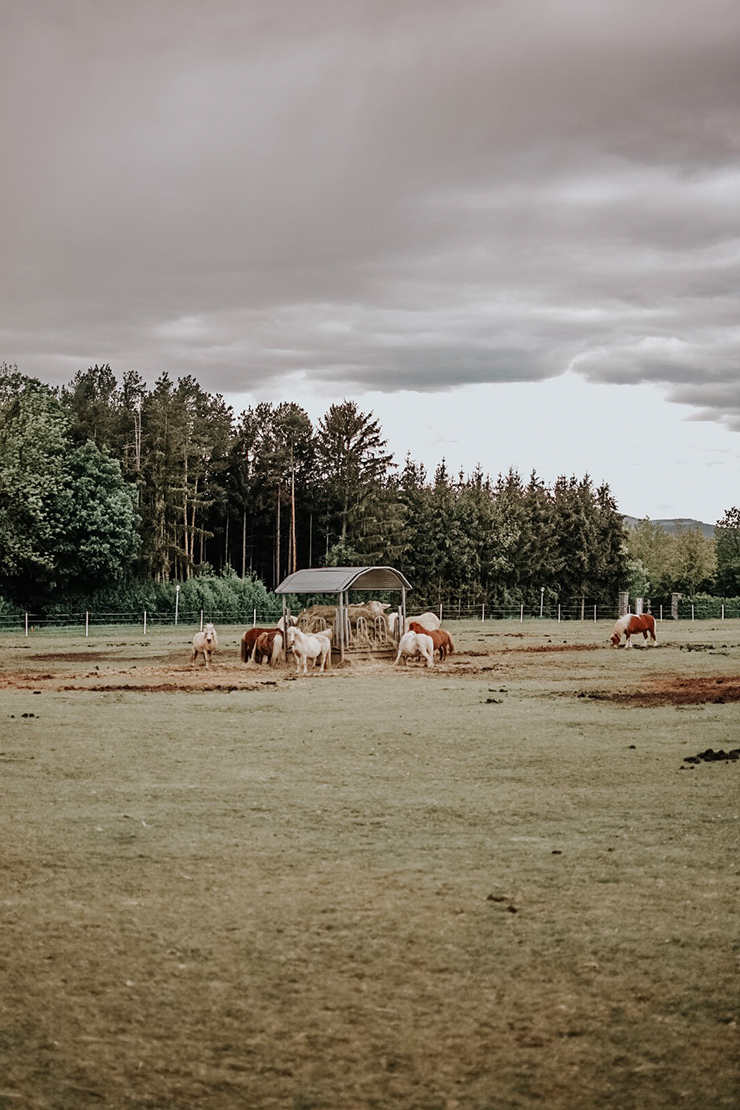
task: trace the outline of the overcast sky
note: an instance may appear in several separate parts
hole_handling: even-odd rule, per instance
[[[164,369],[174,377],[191,374],[241,408],[258,399],[299,401],[316,418],[333,402],[350,397],[379,417],[399,462],[407,451],[430,467],[444,454],[451,468],[537,471],[547,480],[572,472],[610,481],[623,511],[636,515],[692,516],[711,521],[740,499],[740,313],[740,4],[735,0],[220,0],[5,0],[0,5],[0,133],[3,191],[0,209],[0,359],[55,384],[96,362],[139,371],[150,385]]]

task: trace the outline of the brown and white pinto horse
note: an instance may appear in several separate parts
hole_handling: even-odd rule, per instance
[[[252,654],[252,661],[260,666],[266,659],[271,667],[275,667],[280,660],[283,648],[283,633],[278,628],[270,631],[263,631],[256,640]]]
[[[243,635],[241,639],[241,660],[245,663],[249,662],[253,655],[255,645],[261,634],[266,633],[272,633],[278,630],[274,628],[255,627],[247,630]]]
[[[645,640],[649,645],[651,638],[653,643],[657,644],[657,639],[655,631],[655,618],[650,614],[627,614],[616,621],[610,637],[611,642],[614,647],[619,647],[622,634],[625,636],[625,648],[631,647],[630,635],[642,632]]]

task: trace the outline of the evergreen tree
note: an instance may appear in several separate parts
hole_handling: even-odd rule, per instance
[[[361,413],[354,401],[331,406],[319,422],[316,439],[316,450],[326,507],[326,532],[334,534],[342,544],[349,543],[359,551],[373,547],[373,541],[368,543],[368,536],[377,537],[380,533],[378,489],[387,477],[392,464],[392,455],[384,451],[386,444],[378,421],[369,414]]]

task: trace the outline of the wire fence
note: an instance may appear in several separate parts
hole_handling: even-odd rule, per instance
[[[168,612],[143,610],[118,612],[93,611],[58,613],[51,616],[30,613],[0,614],[0,633],[17,634],[28,637],[38,633],[78,634],[87,637],[137,629],[145,636],[157,629],[182,627],[187,632],[203,627],[206,622],[224,625],[240,625],[246,628],[258,625],[273,627],[277,620],[275,608],[269,610],[255,609],[235,614],[233,610],[183,610]],[[445,621],[517,621],[521,623],[538,620],[595,622],[617,619],[618,605],[601,605],[580,600],[564,603],[527,605],[490,606],[485,604],[469,605],[454,602],[427,607]],[[646,607],[659,621],[675,619],[690,620],[722,620],[740,617],[740,599],[701,598],[693,602],[689,599],[682,599],[677,613],[662,603]],[[407,611],[413,615],[419,608],[411,605]]]

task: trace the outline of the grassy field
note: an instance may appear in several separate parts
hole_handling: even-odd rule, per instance
[[[736,1108],[740,1102],[740,760],[685,761],[707,750],[740,746],[740,622],[661,624],[657,649],[611,650],[607,624],[542,622],[451,625],[458,651],[433,671],[366,661],[297,679],[292,670],[246,667],[238,659],[239,628],[220,630],[220,650],[209,672],[188,666],[190,630],[42,637],[3,637],[0,667],[0,921],[0,1109],[301,1110],[639,1110]]]

